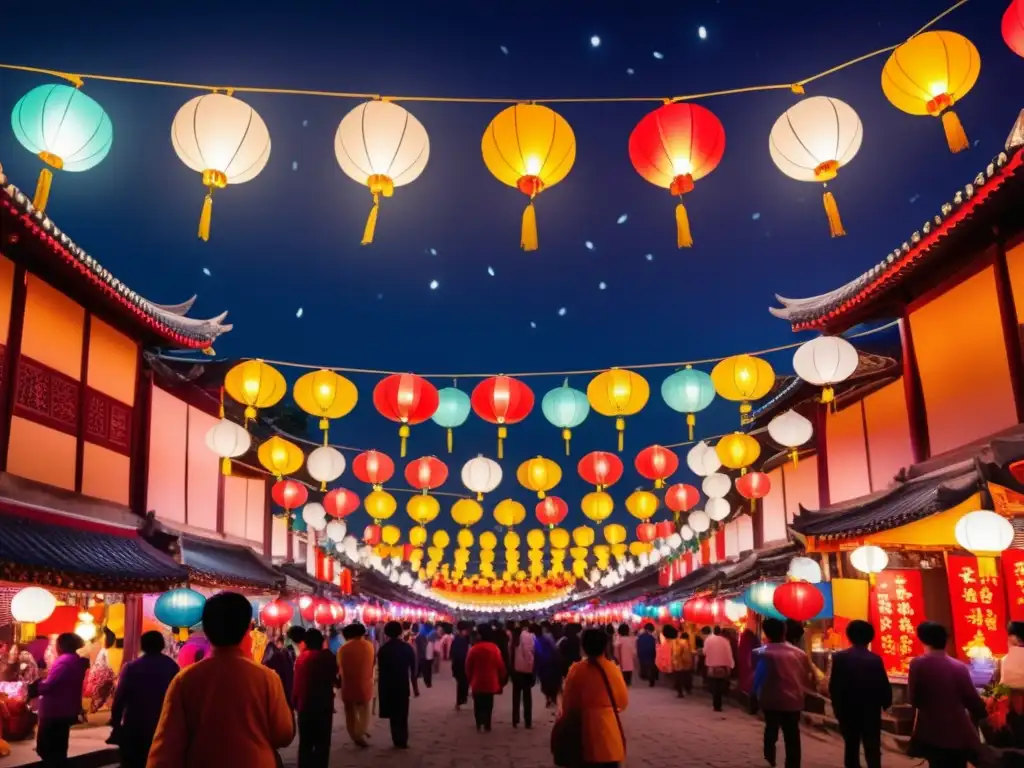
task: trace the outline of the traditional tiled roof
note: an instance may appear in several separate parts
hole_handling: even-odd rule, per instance
[[[905,242],[864,273],[842,286],[822,295],[800,299],[792,299],[775,295],[782,308],[769,308],[770,313],[790,323],[794,330],[821,329],[844,324],[844,318],[893,289],[923,264],[936,258],[948,250],[949,235],[966,227],[975,219],[979,207],[1007,194],[1013,194],[1016,200],[1024,197],[1024,183],[1007,184],[1010,180],[1020,176],[1019,170],[1024,162],[1021,148],[1024,144],[1024,111],[1022,111],[1006,143],[1005,151],[998,154],[971,182],[956,192],[951,201],[942,205],[939,213],[929,220]]]
[[[30,237],[47,248],[41,253],[46,262],[42,269],[48,270],[65,270],[79,292],[112,304],[131,322],[162,343],[170,346],[191,349],[209,349],[220,334],[231,331],[232,325],[224,323],[226,312],[209,319],[195,319],[188,316],[196,297],[177,305],[163,305],[152,302],[130,289],[75,243],[44,213],[34,209],[31,198],[8,181],[0,166],[0,231],[3,235],[0,249],[18,242],[22,236]]]
[[[215,588],[228,587],[274,591],[283,588],[285,576],[267,565],[248,547],[181,534],[180,538],[181,556],[183,562],[188,568],[193,583]]]

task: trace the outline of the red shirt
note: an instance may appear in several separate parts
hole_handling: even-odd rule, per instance
[[[311,712],[332,710],[334,705],[334,691],[338,676],[338,669],[335,657],[329,650],[304,650],[296,661],[294,675],[292,698],[294,709],[299,712]]]
[[[479,642],[471,647],[466,659],[465,668],[472,692],[479,694],[495,694],[500,693],[507,676],[505,665],[501,652],[496,644],[489,642]]]

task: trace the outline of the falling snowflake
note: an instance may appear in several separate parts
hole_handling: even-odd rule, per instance
[[[536,322],[532,321],[530,321],[530,325],[531,329],[536,329],[537,327],[537,326]]]
[[[632,68],[628,68],[627,67],[626,72],[629,75],[631,75],[635,74],[635,70]]]
[[[306,119],[305,118],[302,122],[302,127],[308,127],[308,120]]]
[[[429,250],[430,255],[435,256],[437,255],[437,251],[435,248],[431,247]]]
[[[431,290],[436,290],[439,286],[439,282],[435,279],[430,282],[429,286]]]
[[[752,220],[756,221],[759,220],[761,214],[758,212],[756,212],[752,214]]]
[[[298,165],[297,161],[293,161],[291,165],[292,170],[295,171],[298,169]]]
[[[653,57],[656,59],[660,60],[664,58],[664,56],[661,52],[657,51],[653,51]]]
[[[652,253],[647,253],[644,258],[648,261],[653,261],[654,257]]]
[[[595,250],[595,246],[592,241],[587,240],[589,241],[585,241],[585,246],[588,250],[593,251]]]
[[[622,224],[626,223],[626,222],[628,218],[628,214],[623,213],[617,218],[617,222],[616,223],[621,225]]]
[[[909,198],[909,202],[912,204],[916,202],[920,197],[920,193],[916,193]]]
[[[593,35],[590,39],[591,46],[595,48],[600,46],[601,42],[601,38],[597,35]]]
[[[489,276],[495,276],[495,271],[493,267],[489,266],[487,268],[487,272]]]
[[[296,312],[296,318],[302,318],[303,314],[304,314],[304,310],[301,306]]]
[[[203,274],[207,276],[211,276],[211,272],[209,268],[203,266],[202,270]]]
[[[707,39],[707,30],[703,25],[698,27],[698,35],[701,40]]]
[[[599,290],[606,290],[607,286],[607,284],[603,281],[602,280],[599,284]]]
[[[506,45],[501,45],[500,48],[501,52],[505,55],[509,55],[509,50]]]
[[[558,315],[561,316],[565,316],[568,310],[564,307],[562,307],[558,309]]]

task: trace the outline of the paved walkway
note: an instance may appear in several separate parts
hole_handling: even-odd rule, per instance
[[[454,683],[443,671],[429,691],[421,687],[421,697],[412,701],[410,749],[400,752],[392,748],[387,722],[374,717],[370,748],[363,750],[353,745],[345,734],[343,713],[336,714],[331,766],[378,768],[391,760],[400,761],[402,768],[550,768],[549,735],[555,712],[545,709],[536,688],[533,699],[542,703],[531,730],[511,727],[511,689],[496,699],[492,733],[479,735],[475,729],[471,705],[460,712],[454,712]],[[762,722],[729,705],[723,713],[713,713],[709,697],[699,692],[681,701],[668,689],[634,685],[630,690],[630,704],[622,718],[630,748],[626,768],[660,768],[683,765],[699,768],[731,768],[766,765],[761,756]],[[805,729],[803,739],[803,768],[835,768],[842,765],[842,742],[835,735]],[[919,762],[887,752],[882,759],[886,768],[909,768]],[[282,753],[286,767],[295,768],[295,744]],[[783,746],[779,740],[779,766],[783,761]]]

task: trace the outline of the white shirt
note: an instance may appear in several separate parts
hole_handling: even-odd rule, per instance
[[[730,669],[734,668],[734,661],[731,644],[725,636],[717,635],[710,635],[704,641],[704,651],[705,663],[707,667],[726,667]]]

